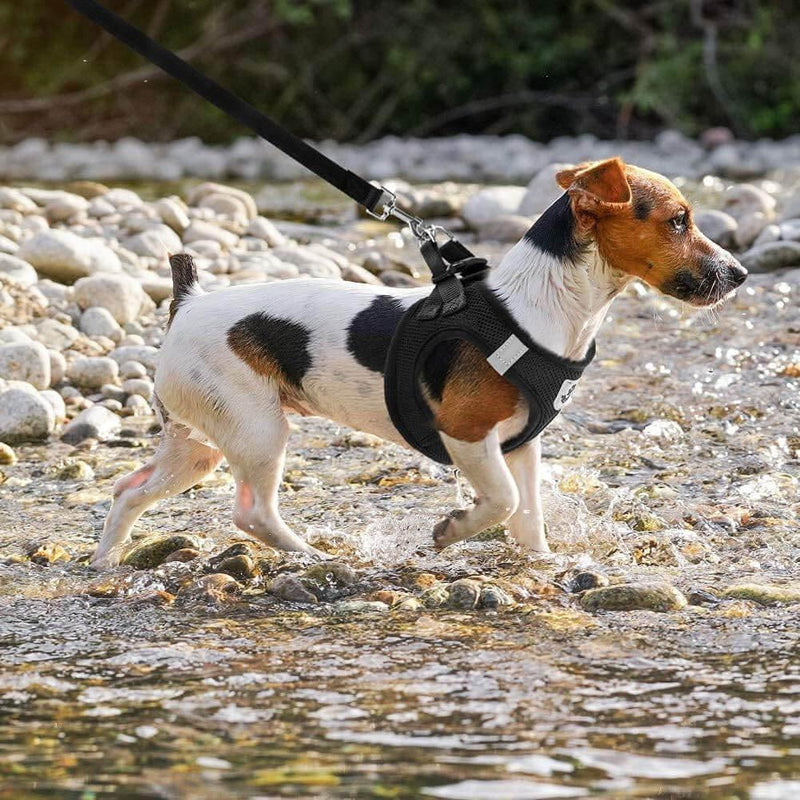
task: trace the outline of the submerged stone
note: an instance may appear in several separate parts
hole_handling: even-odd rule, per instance
[[[306,570],[301,577],[302,585],[320,600],[325,601],[330,601],[351,593],[350,589],[356,581],[357,573],[348,565],[341,562],[331,561],[313,565]]]
[[[47,543],[38,547],[30,556],[30,560],[34,563],[45,565],[61,562],[71,561],[72,556],[63,546],[58,543]]]
[[[155,568],[163,563],[167,557],[176,551],[188,548],[197,548],[198,542],[196,538],[181,534],[175,534],[164,537],[152,537],[143,541],[126,554],[121,563],[139,570]]]
[[[589,570],[578,572],[571,581],[570,587],[572,592],[576,593],[609,585],[609,580],[607,576],[598,572]]]
[[[250,580],[258,576],[259,572],[256,562],[249,555],[234,555],[222,560],[217,567],[217,572],[226,574],[242,582]]]
[[[194,548],[189,547],[177,550],[169,555],[164,560],[164,564],[177,562],[186,563],[191,561],[197,558],[201,555],[200,551]]]
[[[219,603],[229,602],[238,598],[241,591],[241,586],[235,579],[225,574],[213,573],[208,575],[204,575],[184,585],[177,594],[178,599],[185,600]]]
[[[487,584],[481,587],[478,603],[478,608],[489,609],[495,609],[502,606],[510,606],[514,604],[512,597],[500,587],[491,584]]]
[[[0,441],[0,464],[5,465],[13,465],[17,460],[16,452],[8,445]]]
[[[461,610],[471,610],[477,607],[481,594],[482,587],[477,581],[470,579],[460,579],[450,584],[448,588],[448,593],[447,604],[449,608]]]
[[[449,594],[447,587],[441,584],[428,588],[423,594],[421,599],[424,605],[429,608],[435,608],[443,606],[448,602]]]
[[[723,596],[730,599],[748,600],[763,605],[800,603],[800,583],[796,582],[785,584],[738,584],[730,586],[724,591]]]
[[[318,603],[317,597],[307,589],[296,575],[289,573],[281,573],[273,579],[269,588],[269,592],[277,597],[291,602],[308,603]]]
[[[362,613],[377,612],[381,613],[389,611],[389,606],[383,602],[363,600],[344,600],[334,604],[333,609],[335,613]]]
[[[657,582],[647,583],[643,582],[608,586],[587,591],[581,598],[581,605],[584,609],[592,611],[606,610],[617,611],[648,610],[663,612],[683,609],[688,604],[683,594],[670,584]]]

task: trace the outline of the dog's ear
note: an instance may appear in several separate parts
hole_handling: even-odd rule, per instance
[[[586,229],[591,229],[599,218],[621,213],[630,207],[632,200],[631,189],[625,174],[624,164],[620,158],[612,158],[603,161],[586,163],[557,173],[556,180],[561,187],[567,190],[571,200],[573,211],[579,223]]]

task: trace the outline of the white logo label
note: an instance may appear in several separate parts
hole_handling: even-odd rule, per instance
[[[566,379],[562,385],[553,403],[555,410],[559,411],[571,401],[573,393],[578,384],[578,380],[572,380]]]

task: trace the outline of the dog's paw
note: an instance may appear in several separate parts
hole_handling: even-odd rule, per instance
[[[96,571],[105,571],[119,566],[120,560],[119,556],[111,554],[99,555],[95,554],[89,562],[89,566]]]
[[[441,550],[459,539],[449,518],[445,517],[436,524],[433,529],[433,542],[435,550]]]

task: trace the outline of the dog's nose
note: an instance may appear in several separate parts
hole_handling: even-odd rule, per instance
[[[748,273],[747,269],[742,266],[739,262],[734,260],[729,264],[729,271],[730,279],[734,286],[738,287],[746,280]]]

